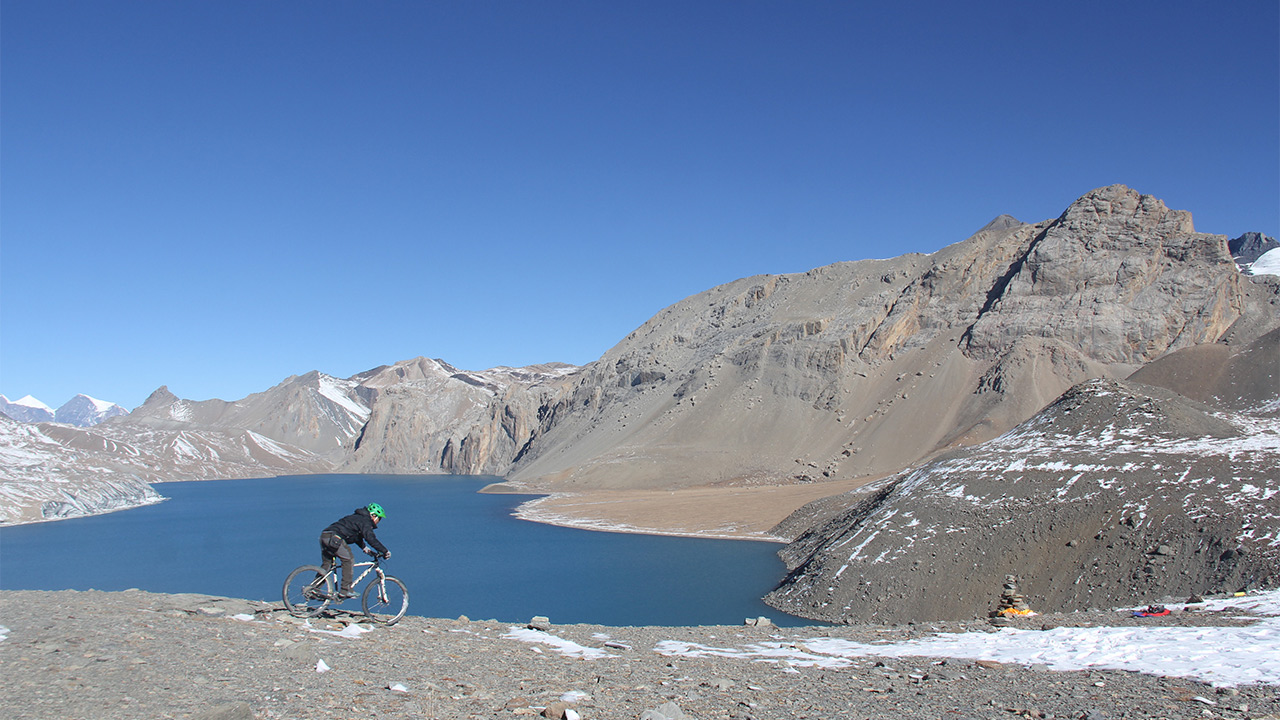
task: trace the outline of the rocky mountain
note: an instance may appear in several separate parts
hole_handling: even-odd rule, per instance
[[[554,490],[768,484],[884,476],[943,452],[993,439],[1028,418],[1074,385],[1089,378],[1122,378],[1169,353],[1226,340],[1234,349],[1277,327],[1277,283],[1243,277],[1232,260],[1226,236],[1196,233],[1190,215],[1118,184],[1089,192],[1055,219],[1028,225],[1003,215],[971,237],[932,254],[835,264],[802,274],[749,277],[700,293],[662,311],[580,373],[568,394],[549,407],[508,480]]]
[[[1229,249],[1236,262],[1240,265],[1247,265],[1252,263],[1268,251],[1280,248],[1280,243],[1276,239],[1257,232],[1248,232],[1228,242]]]
[[[114,403],[103,401],[83,394],[79,394],[55,410],[32,396],[28,395],[13,403],[0,394],[0,413],[11,419],[27,423],[55,422],[82,427],[95,425],[109,418],[128,414],[128,410]]]
[[[17,401],[10,401],[4,396],[0,394],[0,414],[20,422],[53,422],[55,417],[55,411],[47,405],[30,395],[25,396]]]
[[[1280,417],[1223,412],[1163,389],[1134,383],[1097,379],[1077,385],[1042,412],[993,441],[955,451],[841,498],[797,513],[803,522],[826,515],[782,552],[792,573],[765,601],[788,612],[834,622],[948,619],[979,617],[993,610],[1006,575],[1016,576],[1032,610],[1073,611],[1280,584]],[[1247,352],[1275,351],[1274,336]]]
[[[79,427],[90,427],[98,424],[109,418],[128,414],[128,410],[117,404],[100,400],[83,394],[79,394],[60,407],[55,411],[54,421]]]
[[[366,372],[353,378],[370,400],[371,410],[367,421],[352,446],[353,453],[343,468],[360,472],[445,472],[457,474],[503,474],[528,444],[543,411],[561,395],[578,367],[559,363],[518,368],[501,367],[482,372],[462,371],[440,360],[418,359]]]
[[[438,361],[417,358],[341,380],[317,371],[289,378],[269,390],[233,402],[183,400],[161,387],[133,412],[85,429],[56,423],[0,424],[0,522],[23,522],[119,509],[120,485],[145,488],[149,494],[124,494],[135,505],[158,498],[145,483],[336,472],[396,472],[482,474],[504,470],[527,440],[540,406],[531,400],[577,368],[562,364],[465,372]],[[64,508],[69,493],[77,500]]]

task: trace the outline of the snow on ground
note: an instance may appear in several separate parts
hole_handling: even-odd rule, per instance
[[[358,385],[352,381],[342,380],[323,374],[319,374],[319,391],[320,395],[341,407],[353,416],[362,420],[367,420],[371,413],[370,408],[356,402],[347,396],[347,392]]]
[[[53,413],[53,408],[44,403],[31,395],[28,394],[16,401],[13,401],[12,404],[35,409],[45,410]]]
[[[566,640],[542,631],[524,628],[511,627],[509,632],[501,637],[518,640],[528,643],[534,643],[550,646],[562,655],[569,657],[579,657],[587,659],[595,659],[616,657],[601,649],[583,646],[572,641]]]
[[[803,667],[838,668],[851,666],[860,657],[938,657],[992,661],[1026,665],[1040,664],[1057,671],[1101,669],[1134,671],[1159,676],[1194,678],[1221,687],[1249,684],[1280,685],[1280,589],[1241,597],[1212,600],[1198,606],[1197,612],[1225,612],[1231,617],[1263,617],[1259,622],[1243,627],[1198,627],[1144,626],[1067,628],[1039,631],[1005,628],[995,632],[941,633],[907,642],[859,643],[833,637],[787,638],[775,635],[775,641],[720,647],[670,640],[659,642],[653,651],[666,656],[721,657],[779,664],[787,672]],[[584,646],[541,631],[513,627],[503,638],[547,645],[566,656],[593,659],[614,657],[603,650]]]
[[[786,664],[786,667],[815,667],[836,668],[851,665],[855,658],[920,656],[988,660],[1023,665],[1042,664],[1053,670],[1114,669],[1164,676],[1195,678],[1219,687],[1258,683],[1280,686],[1280,589],[1249,596],[1212,601],[1201,606],[1200,612],[1237,610],[1266,617],[1248,627],[1121,627],[1059,628],[1042,632],[1008,628],[992,633],[939,634],[906,642],[866,644],[828,637],[756,643],[738,647],[711,647],[687,642],[663,641],[654,650],[668,656],[717,656]]]
[[[1265,253],[1256,259],[1249,267],[1249,274],[1254,276],[1261,275],[1280,275],[1280,248],[1275,248]]]

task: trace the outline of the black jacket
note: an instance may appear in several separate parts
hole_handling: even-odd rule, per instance
[[[368,544],[381,554],[386,554],[389,550],[376,538],[374,524],[371,516],[367,508],[359,507],[351,514],[329,525],[324,532],[331,532],[336,534],[349,544],[361,547]]]

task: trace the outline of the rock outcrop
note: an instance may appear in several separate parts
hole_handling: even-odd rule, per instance
[[[562,393],[577,367],[558,363],[520,368],[497,368],[482,372],[462,371],[439,360],[421,358],[361,374],[353,378],[372,401],[369,419],[351,445],[352,453],[343,467],[347,471],[495,475],[504,473],[529,441],[546,406]]]

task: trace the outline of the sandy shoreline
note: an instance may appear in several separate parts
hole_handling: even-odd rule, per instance
[[[785,542],[789,539],[770,534],[772,529],[793,512],[809,502],[857,488],[867,484],[866,478],[825,483],[748,487],[703,487],[668,490],[585,491],[552,493],[521,504],[513,514],[518,518],[535,522],[587,530],[726,539]]]

